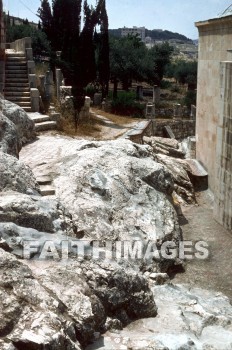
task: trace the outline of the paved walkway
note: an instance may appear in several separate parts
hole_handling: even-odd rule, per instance
[[[133,118],[131,123],[123,124],[118,124],[113,122],[104,116],[97,114],[94,113],[95,117],[96,118],[100,120],[102,122],[100,134],[100,139],[103,140],[111,140],[116,139],[122,136],[127,132],[133,128],[138,122],[137,120],[133,120]]]
[[[193,286],[209,289],[221,292],[228,296],[232,300],[232,233],[225,229],[213,219],[213,204],[208,194],[210,192],[206,191],[197,195],[199,206],[189,206],[183,208],[184,220],[183,219],[181,225],[183,232],[183,240],[197,241],[202,240],[207,242],[209,246],[209,258],[203,261],[195,259],[191,261],[187,262],[186,270],[185,273],[179,273],[175,275],[173,282],[178,283],[188,283]]]

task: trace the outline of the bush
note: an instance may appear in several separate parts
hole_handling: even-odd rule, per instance
[[[91,83],[87,85],[84,90],[86,95],[92,98],[93,99],[95,93],[99,91],[99,89],[93,84]]]
[[[45,33],[44,32],[33,27],[28,24],[21,24],[23,25],[19,25],[7,26],[6,31],[6,38],[7,42],[12,42],[16,40],[21,39],[25,37],[31,37],[32,41],[32,43],[33,55],[36,56],[40,55],[44,56],[50,56],[51,52],[50,42],[49,42]]]
[[[169,89],[172,85],[172,83],[170,81],[166,80],[162,80],[160,84],[161,89]]]
[[[188,109],[190,109],[192,104],[195,105],[196,105],[196,91],[192,90],[188,90],[186,94],[183,101],[185,105],[186,105]]]
[[[139,103],[140,102],[135,101],[136,97],[136,96],[135,92],[127,92],[121,91],[123,92],[118,92],[118,94],[117,98],[113,99],[111,106],[112,106],[112,112],[119,115],[125,115],[137,117],[143,117],[144,115],[144,105]]]
[[[175,85],[172,85],[170,89],[172,91],[170,92],[180,93],[181,91],[180,86],[177,85],[177,84],[173,84]]]

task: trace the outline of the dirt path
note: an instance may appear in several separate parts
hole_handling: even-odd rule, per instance
[[[138,120],[134,121],[133,122],[133,118],[131,123],[123,124],[116,123],[110,120],[106,117],[99,114],[95,114],[95,118],[99,119],[101,122],[101,129],[100,134],[99,136],[101,140],[110,140],[115,139],[123,135],[129,130],[133,128],[138,122]]]
[[[187,283],[193,286],[209,289],[221,292],[228,296],[232,302],[232,261],[231,257],[232,251],[232,233],[228,231],[215,221],[213,217],[213,205],[207,191],[197,194],[199,206],[184,207],[183,210],[184,217],[181,221],[181,225],[183,232],[183,240],[196,241],[202,240],[207,242],[209,246],[209,258],[203,261],[195,259],[191,261],[187,262],[186,270],[185,273],[180,273],[176,274],[173,280],[174,283]]]

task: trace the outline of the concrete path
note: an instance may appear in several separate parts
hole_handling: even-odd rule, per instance
[[[176,283],[187,283],[195,287],[200,287],[221,292],[226,295],[232,300],[232,233],[225,229],[213,219],[213,203],[208,191],[196,194],[199,206],[191,206],[183,207],[183,212],[184,216],[181,221],[181,225],[183,232],[183,239],[196,242],[201,240],[207,242],[209,246],[209,258],[206,260],[199,260],[195,259],[187,262],[185,273],[179,273],[175,275],[173,282]]]
[[[117,139],[133,128],[138,122],[137,119],[135,122],[132,118],[132,122],[131,123],[123,124],[118,124],[113,122],[104,116],[97,114],[94,113],[95,118],[99,119],[102,122],[100,134],[100,139],[105,140]]]

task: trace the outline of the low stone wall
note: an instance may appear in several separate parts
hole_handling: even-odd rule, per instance
[[[195,121],[193,120],[156,120],[153,122],[153,126],[154,136],[167,137],[167,135],[164,128],[165,126],[169,126],[172,130],[174,134],[176,139],[181,140],[190,136],[194,136],[195,134]]]

